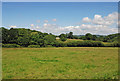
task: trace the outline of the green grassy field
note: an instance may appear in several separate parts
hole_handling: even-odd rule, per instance
[[[117,78],[118,72],[118,48],[106,47],[70,47],[56,48],[53,47],[49,48],[3,48],[2,51],[2,59],[3,79],[102,79],[113,78],[111,79]]]
[[[85,40],[79,39],[66,39],[68,40],[64,41],[65,43],[70,42],[82,41],[86,41]],[[97,41],[100,42],[107,46],[111,46],[109,45],[112,44],[112,42],[105,42]],[[59,41],[61,40],[56,40]],[[96,42],[95,40],[94,42]],[[63,42],[63,41],[62,40],[62,42]]]

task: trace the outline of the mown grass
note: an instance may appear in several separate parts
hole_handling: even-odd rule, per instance
[[[118,48],[107,47],[68,47],[58,48],[54,48],[50,47],[52,48],[3,48],[2,51],[2,62],[3,75],[3,79],[114,79],[118,78]]]

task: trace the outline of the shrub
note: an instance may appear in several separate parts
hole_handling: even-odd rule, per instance
[[[64,37],[61,37],[60,40],[62,41],[66,41],[68,39]]]
[[[104,44],[105,47],[120,47],[120,43],[118,42],[114,42],[110,43]]]
[[[114,47],[120,47],[120,43],[118,42],[113,42],[112,45]]]
[[[51,35],[48,35],[43,38],[44,40],[45,42],[46,40],[46,44],[49,45],[53,44],[54,43],[56,39],[55,36]]]
[[[92,43],[94,47],[103,47],[104,45],[102,42],[98,41]]]
[[[2,44],[2,47],[7,48],[19,48],[20,46],[21,45],[13,44]]]
[[[70,47],[100,47],[105,45],[101,42],[97,41],[98,42],[90,41],[70,41],[72,42],[67,42],[67,46]]]
[[[51,45],[46,45],[46,47],[54,47]]]
[[[40,48],[40,45],[30,45],[27,47],[32,48]]]
[[[79,46],[80,42],[81,41],[69,41],[71,42],[67,42],[67,46],[70,47],[75,47]]]
[[[92,47],[93,45],[92,41],[83,41],[83,46],[86,47]]]
[[[58,47],[66,47],[68,45],[66,43],[59,41],[55,41],[55,44],[54,42],[53,46]]]
[[[101,42],[99,41],[98,41],[82,41],[84,42],[83,46],[88,47],[101,47],[105,45]]]

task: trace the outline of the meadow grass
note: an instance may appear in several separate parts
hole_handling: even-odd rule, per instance
[[[2,59],[3,79],[109,79],[114,79],[118,78],[118,48],[108,47],[63,47],[55,48],[50,47],[52,48],[3,48],[2,51]]]

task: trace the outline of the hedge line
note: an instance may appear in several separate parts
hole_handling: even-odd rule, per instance
[[[7,48],[19,48],[20,46],[21,45],[13,44],[2,44],[2,47]]]
[[[120,47],[120,44],[117,42],[110,43],[106,44],[101,43],[103,42],[97,41],[75,41],[65,42],[59,41],[55,41],[52,45],[48,45],[45,47]],[[2,44],[2,47],[7,48],[18,48],[22,46],[15,44],[14,44]],[[28,48],[40,48],[40,45],[29,45]]]

